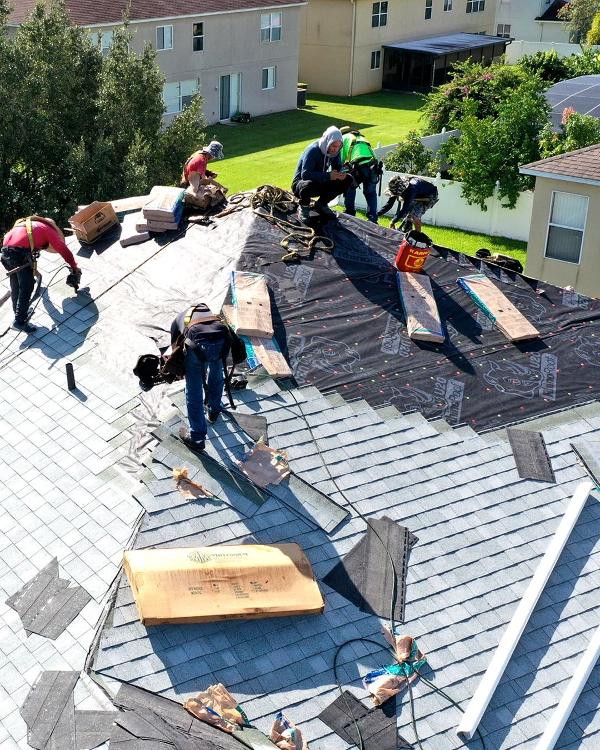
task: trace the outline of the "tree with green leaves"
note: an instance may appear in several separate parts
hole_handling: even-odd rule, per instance
[[[600,143],[600,120],[592,115],[581,114],[570,108],[566,108],[563,113],[561,129],[557,132],[548,124],[541,134],[540,143],[541,157],[546,158]]]
[[[55,0],[49,5],[41,1],[12,38],[5,34],[7,0],[0,0],[0,94],[2,101],[12,103],[4,108],[0,126],[0,229],[6,229],[17,217],[33,213],[47,214],[62,222],[73,212],[77,204],[145,193],[155,184],[177,183],[184,160],[203,140],[204,121],[199,96],[165,128],[163,121],[162,91],[164,79],[156,64],[154,51],[148,47],[139,55],[129,49],[130,33],[125,22],[123,28],[116,30],[108,53],[103,56],[85,29],[72,25],[62,0]]]
[[[589,31],[588,31],[586,40],[588,45],[600,45],[600,10],[594,17]]]
[[[535,77],[519,86],[500,103],[496,115],[481,118],[474,106],[460,121],[461,136],[444,144],[441,150],[451,165],[452,177],[463,182],[462,194],[469,204],[477,204],[483,211],[487,210],[486,200],[492,197],[497,187],[498,196],[506,207],[515,208],[520,192],[531,187],[531,178],[519,174],[519,165],[537,160],[540,156],[539,137],[548,120],[549,107],[544,96],[544,85]]]
[[[593,20],[595,16],[600,10],[600,0],[570,0],[567,4],[560,9],[558,15],[560,19],[567,21],[567,27],[575,39],[579,42],[584,41],[592,25]]]
[[[527,79],[531,74],[518,66],[510,66],[499,63],[486,66],[478,62],[467,61],[455,64],[451,80],[428,94],[422,110],[423,128],[425,134],[433,134],[441,132],[443,128],[452,129],[459,127],[459,123],[467,112],[480,117],[494,116],[507,95]]]
[[[418,175],[429,176],[435,176],[437,172],[437,167],[432,152],[424,146],[417,132],[413,130],[409,132],[405,138],[400,141],[395,149],[387,154],[384,159],[385,166],[387,170]]]

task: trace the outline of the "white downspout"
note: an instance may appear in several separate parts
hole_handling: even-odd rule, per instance
[[[557,742],[578,698],[584,687],[600,655],[600,625],[595,631],[589,644],[578,664],[557,707],[551,717],[542,736],[534,750],[552,750]]]
[[[348,97],[353,97],[353,85],[354,63],[355,44],[356,26],[356,0],[350,0],[352,7],[352,27],[351,44],[350,67],[349,78],[348,93]]]
[[[489,665],[468,705],[456,731],[459,737],[464,740],[471,740],[520,639],[550,576],[561,554],[594,486],[591,482],[585,481],[578,485],[552,538],[546,546],[546,550],[494,653]]]

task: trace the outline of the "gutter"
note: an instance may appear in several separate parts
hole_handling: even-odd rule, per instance
[[[535,169],[521,168],[519,170],[520,174],[536,177],[550,179],[594,186],[596,187],[600,184],[600,180],[573,176],[539,170]]]
[[[356,26],[356,0],[350,0],[352,7],[352,30],[351,41],[350,62],[350,66],[348,88],[348,97],[353,97],[353,80],[354,68],[355,48]]]

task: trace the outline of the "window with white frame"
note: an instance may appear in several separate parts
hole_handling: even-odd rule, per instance
[[[381,67],[381,50],[371,51],[371,70],[375,70]]]
[[[96,32],[90,32],[90,38],[92,42],[95,46],[99,46],[103,55],[107,54],[108,51],[112,43],[114,31],[112,30],[106,30],[108,31]]]
[[[586,196],[569,193],[554,191],[552,195],[552,200],[545,252],[545,257],[577,264],[580,262],[581,251],[586,222],[589,198]]]
[[[198,92],[198,83],[197,79],[191,79],[182,81],[169,83],[165,83],[163,87],[163,100],[167,114],[174,114],[180,112],[188,106],[196,93]]]
[[[156,49],[159,51],[169,50],[173,49],[173,25],[167,25],[165,26],[160,26],[156,27]]]
[[[443,9],[444,12],[452,11],[453,9],[453,0],[444,0]]]
[[[433,0],[425,0],[425,20],[430,20],[432,17]]]
[[[204,47],[204,37],[203,22],[193,23],[193,52],[203,51]]]
[[[276,66],[275,66],[262,69],[262,89],[267,90],[276,88]]]
[[[383,2],[374,2],[372,5],[372,28],[382,27],[387,25],[388,4],[387,0]]]
[[[273,42],[281,40],[282,26],[282,13],[280,12],[261,14],[261,42]]]
[[[497,36],[504,38],[510,38],[511,32],[511,24],[497,24]]]
[[[471,13],[482,12],[485,10],[485,0],[467,0],[466,11],[467,13]]]

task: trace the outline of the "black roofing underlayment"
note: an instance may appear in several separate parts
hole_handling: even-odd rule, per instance
[[[281,231],[264,220],[253,222],[238,267],[264,274],[271,288],[276,336],[291,365],[299,385],[316,385],[321,391],[338,390],[346,399],[363,398],[372,406],[391,404],[401,411],[417,410],[428,418],[443,418],[452,425],[467,423],[477,431],[500,427],[531,417],[594,400],[600,395],[600,301],[505,271],[477,259],[439,248],[430,254],[425,266],[448,337],[443,345],[412,341],[408,336],[397,290],[393,262],[400,234],[344,215],[339,220],[327,223],[321,232],[336,242],[332,255],[318,249],[313,258],[294,265],[282,263]],[[512,344],[501,334],[457,285],[458,277],[481,271],[491,279],[541,333],[538,340]]]

